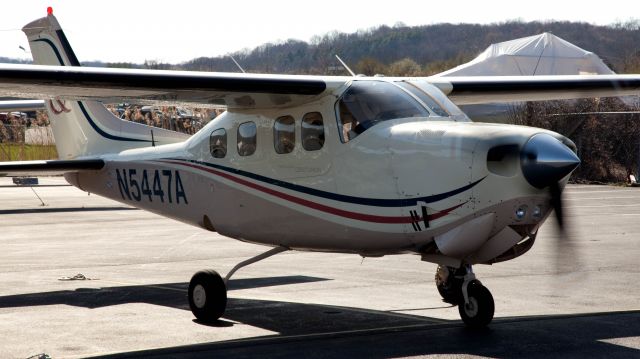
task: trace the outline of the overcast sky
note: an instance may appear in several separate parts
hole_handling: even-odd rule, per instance
[[[351,32],[384,24],[391,25],[401,22],[410,25],[442,23],[489,23],[517,19],[530,20],[558,20],[581,21],[603,25],[630,20],[630,16],[639,16],[637,0],[628,1],[612,0],[597,3],[584,1],[540,0],[530,2],[497,0],[472,1],[378,0],[360,1],[336,0],[309,1],[299,0],[235,0],[229,1],[183,0],[167,2],[163,1],[115,0],[101,1],[79,0],[13,0],[2,2],[0,28],[0,56],[19,58],[31,58],[19,46],[28,48],[26,39],[20,30],[27,22],[46,15],[46,7],[51,5],[80,61],[100,60],[110,62],[143,62],[147,59],[173,63],[178,63],[202,56],[217,56],[266,43],[292,38],[307,41],[314,35],[321,35],[331,31]]]

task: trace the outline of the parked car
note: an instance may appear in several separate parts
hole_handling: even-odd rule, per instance
[[[190,120],[194,118],[192,111],[180,107],[176,107],[176,114],[174,117],[181,119],[188,119]]]

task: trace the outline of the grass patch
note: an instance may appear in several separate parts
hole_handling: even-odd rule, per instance
[[[0,143],[0,161],[17,161],[40,160],[58,159],[58,155],[56,150],[55,145],[32,145],[16,143]]]

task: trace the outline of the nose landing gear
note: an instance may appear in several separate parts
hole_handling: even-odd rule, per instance
[[[436,272],[436,286],[444,301],[458,306],[460,316],[466,325],[473,328],[481,328],[487,326],[493,319],[495,307],[493,298],[489,290],[485,287],[476,278],[472,270],[471,265],[464,265],[458,268],[439,266]]]

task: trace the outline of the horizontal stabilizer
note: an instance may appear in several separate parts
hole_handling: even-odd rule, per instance
[[[7,100],[5,101],[0,101],[0,111],[12,112],[15,111],[26,111],[45,110],[44,100]]]
[[[105,163],[102,159],[85,159],[83,160],[70,160],[30,161],[22,161],[0,162],[0,176],[8,176],[12,177],[25,176],[45,176],[60,175],[65,173],[92,170],[99,170],[103,168]]]

